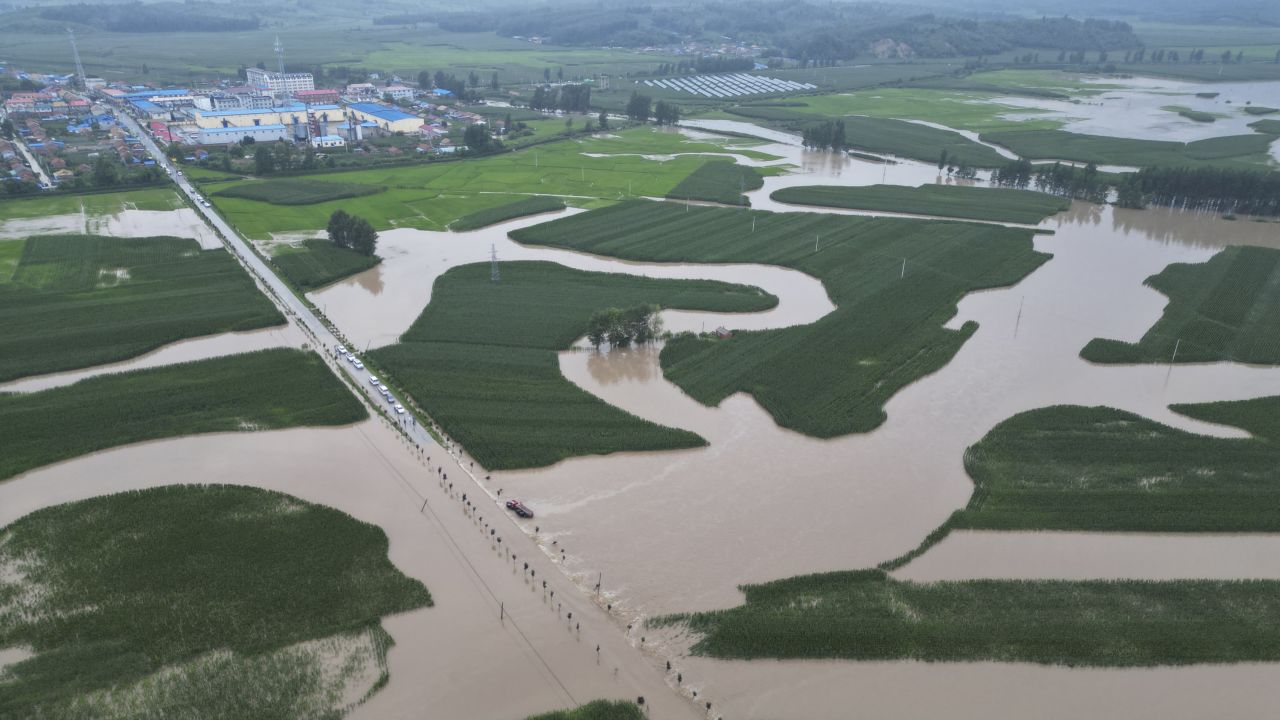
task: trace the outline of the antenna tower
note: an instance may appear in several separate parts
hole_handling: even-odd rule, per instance
[[[273,48],[278,60],[278,71],[282,76],[285,72],[284,59],[284,48],[277,34],[275,39]]]
[[[78,50],[73,30],[68,27],[67,32],[73,53],[76,73],[79,83],[80,89],[87,90],[86,76]]]
[[[496,283],[500,282],[500,274],[497,256],[496,253],[496,246],[491,244],[491,282]]]

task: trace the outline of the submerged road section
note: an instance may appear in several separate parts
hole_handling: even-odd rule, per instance
[[[444,658],[452,672],[510,665],[514,652],[530,672],[540,677],[544,696],[560,697],[559,706],[568,707],[603,697],[635,699],[643,697],[654,718],[698,718],[706,716],[672,690],[656,659],[637,649],[635,638],[623,633],[620,619],[581,594],[556,570],[558,563],[539,550],[535,540],[524,535],[499,500],[483,487],[455,445],[441,446],[422,425],[394,413],[387,418],[404,440],[404,458],[422,471],[417,478],[396,471],[403,491],[396,507],[412,504],[425,524],[434,527],[468,580],[465,603],[498,608],[489,631],[477,627],[467,640],[441,643],[436,638],[396,632],[415,623],[390,620],[387,625],[397,643],[390,656],[391,682],[355,714],[383,718],[419,718],[428,707],[442,707],[439,687],[429,688],[409,662],[395,662],[401,656]],[[334,357],[340,338],[253,250],[249,242],[212,209],[201,204],[196,188],[182,175],[135,119],[121,115],[121,121],[135,134],[209,224],[219,232],[227,246],[287,317],[315,341],[335,372],[345,373],[377,416],[382,405],[367,379],[370,374]],[[364,493],[361,473],[335,471],[322,480],[346,485],[345,497]],[[483,708],[492,704],[482,697],[454,698],[444,702],[455,707]],[[572,621],[575,652],[565,652],[563,642]],[[409,615],[426,617],[444,611],[443,604]],[[437,596],[441,578],[420,577]],[[465,540],[492,528],[488,543]],[[267,478],[240,480],[254,485],[270,482]],[[463,473],[472,480],[470,491],[463,489]],[[529,707],[529,715],[555,707]],[[327,504],[343,507],[334,495]]]

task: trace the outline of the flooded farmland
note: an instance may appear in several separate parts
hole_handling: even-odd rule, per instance
[[[185,207],[171,210],[142,210],[130,208],[122,209],[112,214],[94,215],[83,213],[12,219],[0,221],[0,239],[16,238],[49,234],[97,234],[124,238],[163,236],[188,237],[196,239],[203,250],[223,248],[222,242],[209,226],[204,223],[193,209]]]

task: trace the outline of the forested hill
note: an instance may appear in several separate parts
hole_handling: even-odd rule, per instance
[[[979,19],[949,18],[916,8],[875,3],[813,3],[766,0],[743,2],[713,0],[675,5],[555,5],[490,13],[478,10],[433,17],[443,29],[464,32],[492,31],[505,36],[539,37],[559,45],[643,47],[695,40],[747,42],[772,48],[773,54],[822,61],[848,60],[859,56],[916,57],[947,57],[988,55],[1015,48],[1078,51],[1121,50],[1141,47],[1140,41],[1125,22],[1089,19],[1000,17]],[[387,16],[379,21],[390,25],[411,19],[407,16]]]
[[[258,29],[260,22],[258,18],[244,15],[218,14],[178,3],[148,3],[133,2],[124,4],[76,4],[47,7],[39,11],[39,18],[64,23],[78,23],[104,30],[119,32],[220,32],[253,30]],[[209,8],[218,7],[210,3]]]

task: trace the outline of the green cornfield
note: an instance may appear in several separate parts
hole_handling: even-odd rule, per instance
[[[742,193],[763,187],[763,176],[752,167],[737,164],[731,160],[708,162],[696,170],[674,187],[666,196],[670,199],[708,201],[729,205],[749,206],[748,200]]]
[[[557,197],[542,195],[534,195],[507,204],[470,213],[451,223],[448,227],[454,231],[468,231],[475,230],[515,218],[542,213],[562,210],[566,207],[564,201]]]
[[[339,247],[327,239],[311,239],[305,241],[300,249],[289,248],[272,256],[271,262],[295,286],[304,290],[316,289],[373,267],[381,262],[381,257],[367,256],[350,249]]]
[[[380,617],[433,604],[423,584],[400,573],[387,558],[388,539],[382,530],[335,510],[271,491],[228,485],[180,485],[99,497],[39,510],[0,530],[0,594],[8,611],[0,615],[0,647],[27,646],[34,654],[0,674],[0,718],[39,717],[67,720],[89,717],[161,717],[168,711],[197,720],[237,717],[282,720],[340,717],[347,701],[328,676],[360,673],[360,667],[325,668],[313,641],[366,647],[365,660],[385,668],[385,651],[392,641],[380,627]]]
[[[0,394],[0,437],[4,437],[4,452],[0,454],[0,480],[47,464],[130,443],[201,433],[275,429],[305,425],[343,425],[367,418],[366,411],[314,353],[282,348],[94,377],[66,386],[32,393]]]
[[[1163,315],[1136,344],[1107,339],[1093,339],[1082,349],[1081,358],[1098,363],[1194,363],[1227,361],[1261,364],[1280,363],[1280,250],[1253,246],[1239,246],[1225,249],[1203,264],[1171,264],[1161,272],[1147,279],[1146,284],[1170,297]]]
[[[872,430],[884,421],[883,405],[897,390],[945,365],[977,326],[971,322],[954,331],[942,327],[955,314],[957,300],[970,291],[1014,284],[1050,257],[1033,249],[1030,230],[952,222],[755,211],[649,202],[629,202],[511,232],[511,237],[525,244],[554,246],[624,259],[658,262],[759,263],[791,267],[820,279],[838,309],[812,324],[776,330],[739,332],[727,341],[678,336],[663,347],[662,364],[665,375],[698,401],[713,406],[735,392],[750,392],[780,425],[820,438]]]
[[[121,239],[98,236],[36,236],[26,240],[18,265],[8,282],[0,282],[0,360],[0,381],[92,366],[131,358],[181,339],[231,331],[240,331],[283,324],[284,319],[229,254],[222,250],[202,251],[194,240],[168,237]]]
[[[278,179],[240,184],[217,191],[215,196],[248,199],[278,205],[307,205],[374,194],[386,190],[382,186],[300,179]]]
[[[920,583],[896,580],[878,569],[809,575],[741,588],[747,598],[742,605],[726,610],[660,618],[658,624],[685,622],[703,637],[693,646],[694,653],[722,658],[835,658],[861,660],[977,661],[1016,662],[1079,666],[1148,666],[1202,663],[1274,662],[1280,658],[1280,581],[1047,581],[979,580]]]
[[[1168,532],[1280,532],[1280,396],[1252,400],[1173,406],[1178,413],[1210,422],[1242,428],[1253,436],[1245,439],[1225,439],[1185,432],[1124,411],[1103,407],[1058,406],[1021,413],[998,425],[965,453],[965,465],[976,486],[970,504],[950,518],[949,527],[997,530],[1067,530]]]
[[[545,466],[569,457],[632,450],[653,450],[698,447],[706,442],[694,433],[660,426],[617,409],[568,381],[560,371],[556,354],[585,334],[591,314],[601,308],[654,304],[669,308],[728,312],[765,310],[776,305],[777,299],[751,287],[708,281],[660,280],[620,274],[584,272],[545,262],[500,262],[501,282],[492,284],[487,262],[453,268],[436,280],[431,302],[397,344],[372,351],[369,358],[393,377],[433,419],[487,469],[506,469]]]
[[[1033,224],[1070,207],[1070,200],[1040,192],[1016,189],[950,185],[926,185],[918,187],[887,185],[874,185],[863,187],[831,186],[810,186],[783,188],[772,193],[771,197],[780,202],[819,206],[939,216],[988,221]]]

